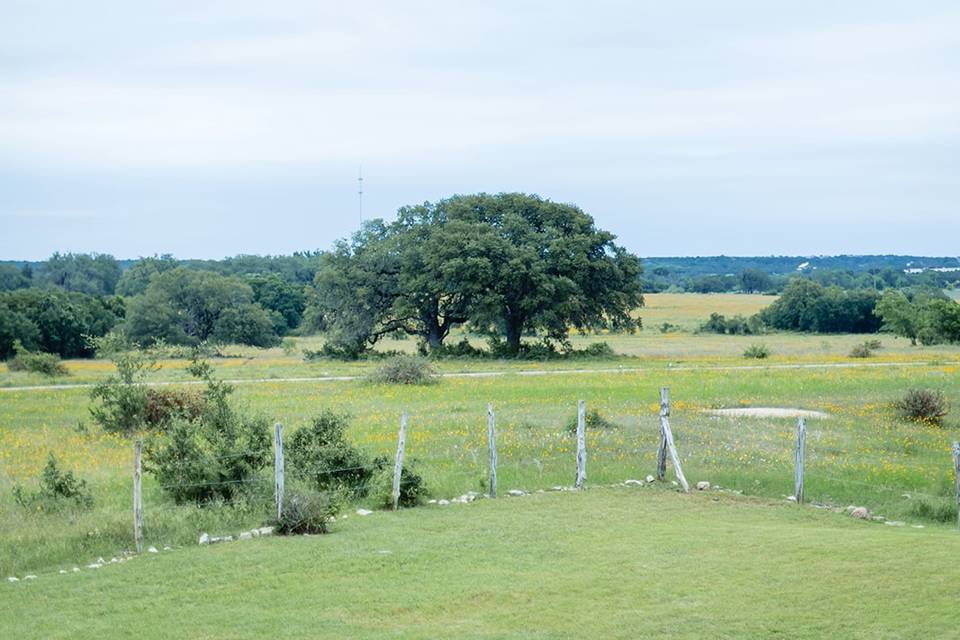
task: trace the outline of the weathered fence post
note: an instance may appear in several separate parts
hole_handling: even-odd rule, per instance
[[[669,389],[666,387],[661,387],[659,443],[657,453],[657,467],[656,474],[657,480],[663,481],[665,478],[666,468],[667,448],[666,433],[663,426],[668,417],[670,412],[669,405]]]
[[[490,470],[489,473],[489,494],[491,498],[496,498],[497,494],[497,453],[495,439],[495,416],[492,404],[488,404],[487,410],[488,416],[488,437],[489,459]]]
[[[401,421],[396,456],[392,490],[393,510],[397,510],[399,505],[400,491],[405,441],[408,417],[405,411],[401,416]]]
[[[799,417],[797,425],[796,447],[795,458],[795,490],[794,494],[797,504],[802,504],[804,500],[804,467],[805,445],[805,422],[803,417]]]
[[[960,442],[954,441],[952,449],[954,462],[956,482],[957,503],[958,511],[958,526],[960,526]]]
[[[669,392],[667,387],[661,388],[661,411],[660,415],[661,431],[661,447],[665,447],[670,456],[677,479],[685,492],[689,492],[689,485],[682,471],[679,456],[676,449],[675,444],[669,422]],[[662,461],[658,461],[658,473],[662,479],[661,468],[665,472],[665,457]],[[663,467],[659,467],[660,463],[664,465]]]
[[[275,458],[274,462],[275,470],[275,498],[276,516],[279,522],[282,515],[282,508],[284,496],[284,467],[283,444],[282,436],[283,428],[281,423],[277,422],[275,425]]]
[[[142,531],[143,519],[142,496],[142,438],[137,438],[134,445],[134,483],[133,490],[134,512],[135,543],[137,553],[142,555],[143,549],[143,538]]]
[[[582,488],[586,478],[586,456],[585,433],[585,404],[584,400],[578,400],[577,428],[576,435],[577,444],[576,465],[576,474],[575,487],[578,489]]]

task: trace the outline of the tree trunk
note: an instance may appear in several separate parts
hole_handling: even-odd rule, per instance
[[[508,315],[506,319],[506,332],[507,342],[510,352],[515,354],[519,353],[523,328],[523,320],[513,315]]]

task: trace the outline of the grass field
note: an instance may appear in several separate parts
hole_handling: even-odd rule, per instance
[[[583,493],[543,494],[442,509],[434,507],[340,521],[331,536],[260,540],[216,546],[180,549],[101,569],[0,587],[0,638],[103,638],[135,634],[143,638],[260,638],[264,637],[417,638],[640,638],[955,638],[959,537],[954,531],[903,529],[856,521],[831,513],[706,494],[683,496],[653,489],[594,489]]]
[[[581,349],[594,342],[605,341],[615,350],[618,358],[540,361],[440,359],[435,366],[443,372],[508,371],[523,369],[561,370],[574,368],[645,367],[655,368],[681,364],[718,365],[743,363],[743,351],[755,342],[769,346],[772,364],[839,362],[858,362],[848,356],[852,348],[865,340],[865,336],[848,334],[820,335],[776,333],[760,336],[729,336],[695,332],[713,311],[729,316],[754,314],[774,300],[772,296],[729,294],[648,294],[641,315],[645,329],[635,334],[570,335],[572,345]],[[279,347],[266,350],[233,345],[224,349],[228,357],[212,359],[220,377],[231,380],[306,378],[364,374],[377,365],[376,361],[344,362],[328,360],[304,362],[303,350],[317,350],[324,343],[321,337],[294,338],[295,347],[284,350]],[[90,384],[109,374],[112,368],[111,362],[100,360],[72,360],[65,363],[71,375],[52,380],[37,374],[10,371],[0,362],[0,387],[58,384]],[[960,347],[947,345],[912,347],[907,340],[884,334],[880,339],[883,345],[875,360],[916,363],[960,360]],[[161,360],[160,369],[151,376],[155,381],[187,381],[186,360]],[[377,348],[382,351],[416,352],[416,340],[383,340]],[[664,334],[657,328],[666,321],[681,329]],[[469,340],[476,346],[484,346],[484,339],[470,335]],[[455,332],[447,341],[456,342],[465,336]]]
[[[957,551],[956,510],[950,443],[960,436],[955,412],[942,428],[901,422],[888,405],[910,387],[942,388],[954,407],[960,406],[960,352],[955,348],[915,348],[883,336],[885,348],[873,360],[850,359],[845,352],[864,336],[767,335],[761,339],[775,351],[770,361],[746,361],[739,355],[748,339],[688,332],[711,311],[747,314],[770,299],[759,296],[662,296],[650,296],[645,317],[684,326],[684,332],[575,338],[579,343],[604,338],[624,357],[592,361],[440,361],[441,371],[497,371],[496,377],[452,377],[428,387],[372,386],[360,380],[309,381],[301,378],[367,371],[377,363],[307,363],[280,350],[244,351],[243,358],[214,360],[219,376],[252,381],[237,386],[236,397],[249,410],[283,422],[289,434],[326,406],[352,415],[351,439],[372,454],[393,455],[400,412],[411,415],[406,455],[416,463],[436,499],[483,490],[486,477],[486,403],[493,402],[497,412],[500,488],[535,490],[573,483],[575,442],[568,428],[580,398],[616,426],[587,433],[589,491],[583,496],[568,492],[440,509],[431,507],[337,524],[335,536],[258,542],[215,549],[190,549],[103,569],[99,574],[60,578],[58,571],[132,548],[131,441],[99,433],[89,419],[89,388],[16,389],[39,381],[23,374],[5,373],[0,398],[0,577],[37,573],[37,581],[0,586],[0,605],[12,597],[18,622],[3,621],[27,636],[92,635],[100,625],[74,626],[70,613],[90,606],[84,591],[121,592],[143,579],[163,611],[181,602],[185,579],[217,589],[220,610],[264,580],[269,601],[295,582],[295,600],[218,635],[211,611],[196,609],[211,626],[173,635],[233,638],[274,629],[286,608],[317,590],[329,598],[311,620],[354,636],[394,633],[407,637],[433,637],[462,609],[464,636],[481,636],[481,619],[493,615],[493,602],[507,603],[488,636],[495,637],[529,614],[532,637],[566,637],[581,614],[564,612],[572,596],[554,590],[541,601],[531,595],[537,585],[552,585],[563,568],[585,576],[581,597],[613,608],[604,636],[635,630],[641,617],[653,632],[665,628],[675,611],[695,612],[683,632],[688,637],[818,637],[823,628],[809,611],[814,586],[791,584],[760,564],[737,568],[753,544],[772,568],[784,561],[802,582],[836,563],[828,578],[838,601],[823,617],[834,624],[866,584],[852,567],[876,561],[879,573],[895,572],[898,586],[922,607],[939,601],[944,577],[938,554]],[[235,506],[176,507],[148,473],[144,483],[146,545],[195,546],[198,532],[235,533],[268,520],[272,481],[269,468],[248,488],[250,497]],[[841,508],[851,503],[925,529],[884,527],[785,502],[792,492],[794,419],[710,417],[705,409],[739,406],[817,408],[832,417],[807,422],[807,499]],[[674,403],[671,419],[686,476],[744,493],[683,496],[665,484],[640,495],[603,487],[653,473],[658,436],[658,390],[669,385]],[[13,501],[12,486],[32,483],[51,451],[92,486],[93,509],[46,514],[28,513]],[[909,637],[882,602],[896,591],[874,583],[879,615],[843,637]],[[524,538],[532,529],[549,545],[567,548],[579,539],[598,555],[577,555],[538,570]],[[395,577],[402,585],[420,575],[439,575],[429,589],[371,613],[369,601]],[[604,578],[629,551],[637,551],[637,583],[624,590],[644,603],[620,611],[618,581]],[[408,558],[375,580],[356,581],[386,560],[362,555],[392,536],[411,541],[390,558]],[[104,361],[70,362],[73,382],[90,382],[110,372]],[[450,574],[440,560],[462,553],[464,575],[490,576],[490,587]],[[714,540],[715,564],[692,589],[704,540]],[[747,617],[743,602],[780,588],[791,611],[767,612],[781,603],[779,590]],[[501,558],[521,576],[515,591],[508,587],[510,573],[485,565],[483,551]],[[771,573],[755,590],[718,587],[721,575],[736,581]],[[662,564],[688,576],[680,586],[667,577],[656,587],[652,567]],[[184,380],[181,360],[156,373],[156,380]],[[320,561],[335,568],[311,580],[299,574]],[[503,538],[486,545],[457,537],[492,532]],[[126,609],[117,604],[102,623],[122,626]],[[920,621],[938,638],[938,616]],[[304,553],[299,569],[280,560]],[[31,610],[56,602],[60,608],[33,614]],[[279,564],[278,577],[261,571]],[[904,580],[925,585],[914,593]],[[391,344],[413,350],[412,340]],[[301,347],[318,344],[316,339],[301,339]]]

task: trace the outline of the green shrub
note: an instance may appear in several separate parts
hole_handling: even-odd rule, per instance
[[[280,517],[274,521],[275,532],[280,535],[325,534],[328,530],[328,525],[340,510],[342,503],[341,497],[335,492],[321,492],[310,490],[297,489],[285,492]]]
[[[212,378],[212,369],[207,362],[194,361],[190,368],[190,373],[206,382],[202,412],[193,420],[181,418],[173,420],[165,432],[153,435],[146,443],[144,458],[144,468],[155,475],[163,490],[172,496],[178,504],[188,502],[202,503],[220,499],[228,501],[243,492],[244,486],[257,483],[259,472],[271,458],[269,422],[263,417],[241,415],[229,401],[233,387]]]
[[[848,357],[857,358],[869,358],[873,356],[873,350],[869,348],[869,346],[864,343],[862,343],[854,346],[850,352]]]
[[[915,497],[911,503],[910,514],[915,517],[945,523],[952,523],[956,521],[957,517],[957,506],[953,499],[946,498],[938,500],[919,497]]]
[[[939,390],[911,389],[900,399],[893,403],[894,407],[902,419],[920,423],[932,424],[938,426],[942,425],[942,420],[949,410],[949,405],[943,393]]]
[[[306,427],[299,429],[290,436],[285,446],[286,466],[292,477],[299,478],[317,490],[346,489],[356,496],[363,496],[368,493],[371,480],[377,471],[386,466],[386,458],[369,459],[366,454],[347,441],[345,433],[350,421],[347,416],[325,409]]]
[[[613,357],[616,355],[612,348],[606,341],[592,343],[585,348],[575,353],[589,357],[606,358]]]
[[[879,350],[882,346],[881,342],[876,339],[870,339],[854,346],[848,356],[855,358],[868,358],[874,356],[874,351]]]
[[[429,350],[429,356],[432,358],[483,358],[488,356],[488,353],[471,345],[468,339],[465,337],[459,342],[452,345],[443,344],[438,347],[434,347]]]
[[[585,415],[585,429],[607,430],[616,429],[620,426],[608,419],[595,409],[588,409]],[[567,423],[567,430],[575,434],[578,424],[578,419],[575,414]]]
[[[95,384],[90,395],[95,404],[89,408],[93,419],[106,432],[128,435],[146,428],[146,411],[148,399],[148,389],[144,384],[149,373],[157,368],[154,355],[134,348],[125,348],[114,344],[108,351],[116,369],[115,373]]]
[[[768,347],[764,344],[752,344],[743,352],[743,357],[749,359],[764,359],[769,357],[771,353]]]
[[[402,507],[414,507],[420,504],[430,495],[425,482],[420,474],[415,471],[415,460],[406,461],[401,471],[400,487],[398,505]],[[391,508],[393,504],[392,491],[394,469],[391,464],[380,471],[375,481],[376,491],[373,496],[377,504],[385,508]]]
[[[47,464],[41,474],[39,481],[39,489],[34,492],[29,492],[19,485],[14,487],[13,492],[16,501],[23,507],[32,511],[48,512],[57,510],[66,502],[71,502],[80,508],[90,508],[93,504],[93,499],[87,487],[86,481],[78,478],[70,471],[62,471],[54,454],[50,452]]]
[[[23,371],[37,373],[51,377],[64,376],[70,374],[59,358],[56,354],[28,351],[17,340],[13,347],[16,355],[7,362],[8,370],[13,371]]]
[[[434,384],[438,381],[435,370],[424,358],[416,356],[400,355],[389,359],[368,376],[368,381],[375,384],[388,384],[421,385]]]
[[[659,327],[660,332],[665,334],[668,333],[678,332],[681,331],[681,326],[677,325],[667,322],[663,322]]]

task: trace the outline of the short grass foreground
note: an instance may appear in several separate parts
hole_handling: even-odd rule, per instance
[[[340,520],[328,536],[269,538],[204,547],[187,547],[92,571],[50,576],[0,586],[0,638],[105,638],[135,635],[142,638],[196,637],[213,638],[311,637],[370,638],[616,637],[727,638],[956,638],[959,535],[954,530],[887,527],[820,510],[704,492],[687,495],[652,489],[596,489],[580,492],[545,493],[445,508],[433,507]]]

